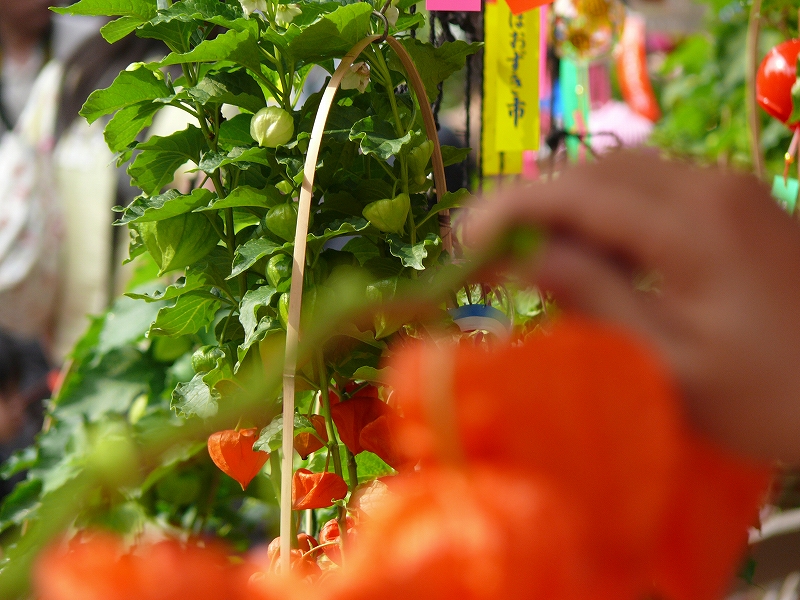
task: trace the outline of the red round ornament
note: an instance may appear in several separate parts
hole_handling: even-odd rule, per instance
[[[769,51],[759,67],[756,78],[756,98],[758,103],[767,113],[794,129],[798,127],[798,122],[789,122],[792,112],[793,106],[791,89],[797,78],[797,59],[800,54],[800,39],[792,39],[776,46]]]

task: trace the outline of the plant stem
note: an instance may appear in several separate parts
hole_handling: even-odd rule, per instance
[[[224,240],[225,236],[224,230],[220,229],[214,217],[213,217],[207,212],[203,212],[209,220],[212,226],[219,237]]]
[[[349,487],[351,495],[354,491],[358,484],[357,466],[355,462],[355,458],[348,448],[345,447],[345,457],[347,465],[350,483]]]
[[[225,210],[226,223],[227,243],[232,260],[235,255],[236,246],[234,225],[233,210],[232,208],[226,208]],[[246,276],[246,272],[242,271],[237,278],[240,290],[240,298],[243,298],[247,290]]]
[[[343,478],[343,474],[338,439],[336,436],[330,408],[329,389],[329,377],[322,352],[318,351],[316,356],[317,362],[317,367],[320,379],[320,386],[322,410],[326,425],[326,430],[328,437],[328,454],[333,458],[334,466],[334,470],[337,475]],[[340,528],[340,540],[344,541],[346,529],[346,509],[342,506],[340,506],[337,520]],[[342,556],[344,556],[344,548],[342,548]]]
[[[745,91],[746,97],[747,131],[750,143],[753,166],[756,176],[760,179],[764,179],[764,161],[760,146],[760,124],[757,108],[755,82],[758,65],[758,42],[761,19],[760,13],[762,0],[753,0],[749,15],[746,42],[746,54]]]
[[[390,168],[379,158],[377,158],[376,161],[387,174],[392,178],[394,182],[398,182],[399,181]]]
[[[375,57],[376,66],[380,72],[380,76],[383,84],[387,92],[394,119],[394,123],[396,134],[401,138],[404,134],[404,130],[397,106],[394,90],[391,79],[391,75],[382,53],[379,49],[373,49],[373,53]]]
[[[277,451],[272,451],[269,456],[270,468],[270,479],[277,502],[280,508],[281,498],[281,470],[280,457]]]
[[[260,80],[270,91],[276,100],[280,99],[282,95],[281,91],[262,73],[257,71],[250,71],[257,76]]]
[[[317,353],[317,368],[320,381],[319,381],[321,397],[322,414],[326,425],[326,432],[328,436],[328,450],[333,460],[335,473],[343,478],[341,459],[339,452],[339,445],[331,415],[329,395],[328,374],[321,351]]]

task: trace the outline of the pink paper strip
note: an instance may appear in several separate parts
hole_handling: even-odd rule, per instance
[[[540,44],[539,53],[539,82],[540,100],[549,98],[551,93],[551,84],[547,67],[547,45],[548,15],[548,6],[545,5],[540,8],[540,21],[539,38]]]
[[[426,9],[430,11],[470,12],[481,12],[481,0],[426,0]]]
[[[529,150],[525,150],[522,157],[523,160],[522,177],[527,180],[537,180],[539,177],[539,171],[536,152]]]

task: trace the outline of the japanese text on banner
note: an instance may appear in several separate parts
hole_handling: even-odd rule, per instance
[[[520,154],[526,150],[537,150],[539,146],[540,129],[539,120],[539,9],[516,15],[512,14],[505,0],[499,0],[495,3],[486,3],[486,32],[483,124],[484,128],[483,153],[484,175],[519,172]],[[504,163],[501,170],[499,153],[504,153]]]

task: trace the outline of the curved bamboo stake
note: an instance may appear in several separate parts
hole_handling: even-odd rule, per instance
[[[293,471],[293,425],[295,406],[295,377],[298,357],[299,333],[307,240],[315,171],[326,123],[342,78],[361,53],[371,44],[382,39],[381,35],[371,35],[357,43],[342,59],[327,85],[320,103],[313,126],[304,167],[304,175],[299,201],[290,290],[283,381],[283,423],[280,516],[280,570],[286,573],[290,572],[291,527],[291,487]],[[387,36],[386,41],[397,54],[406,71],[408,81],[418,99],[427,135],[434,145],[432,159],[437,201],[441,200],[446,192],[444,168],[440,145],[434,119],[422,81],[409,54],[395,38]],[[444,248],[449,252],[453,249],[448,211],[442,211],[440,223]]]

